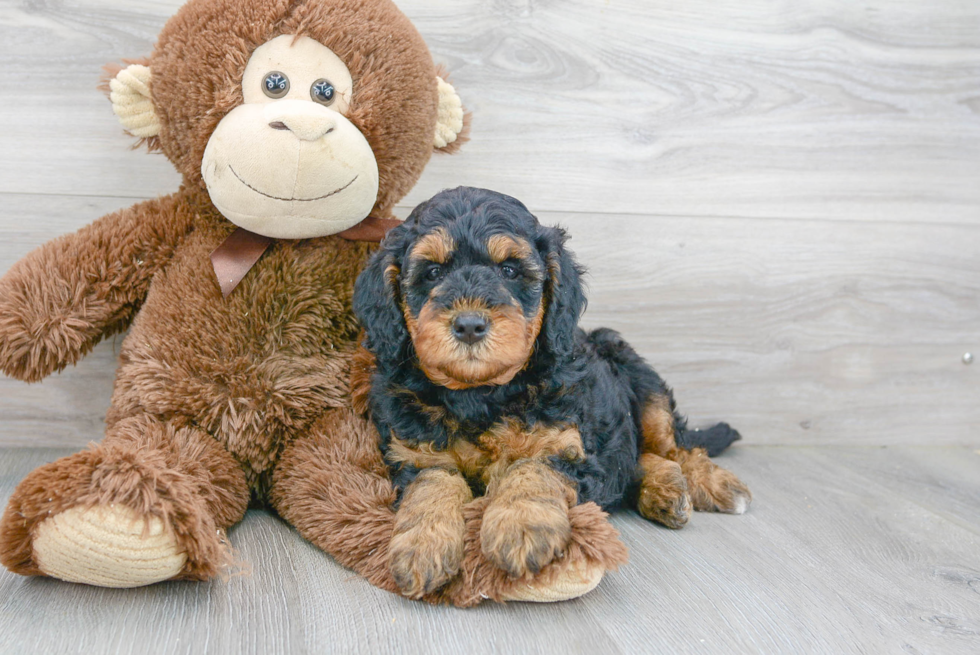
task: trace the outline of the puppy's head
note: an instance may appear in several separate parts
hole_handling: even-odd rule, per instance
[[[559,361],[571,354],[577,322],[585,303],[580,280],[580,269],[564,246],[565,234],[560,229],[545,227],[515,198],[487,190],[462,187],[438,194],[415,209],[405,223],[390,232],[356,283],[353,308],[365,329],[367,348],[376,354],[379,367],[396,367],[416,356],[421,369],[432,382],[453,389],[508,383],[526,365],[534,352]]]

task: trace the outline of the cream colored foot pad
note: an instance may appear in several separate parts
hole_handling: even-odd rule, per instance
[[[146,585],[172,578],[181,571],[186,561],[186,555],[179,550],[175,538],[159,518],[151,517],[146,524],[133,510],[119,505],[89,508],[72,508],[44,520],[37,528],[33,545],[35,558],[40,569],[47,575],[67,581],[106,587],[126,588]]]
[[[562,575],[558,577],[548,585],[539,587],[532,584],[515,588],[502,598],[506,601],[543,602],[556,602],[573,599],[584,595],[593,590],[600,582],[605,572],[605,567],[601,565],[593,565],[582,561],[572,566]]]

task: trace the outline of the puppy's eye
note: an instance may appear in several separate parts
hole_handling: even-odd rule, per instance
[[[439,279],[442,275],[442,267],[439,265],[430,265],[425,271],[424,275],[425,279],[431,281],[435,281]]]
[[[516,266],[512,264],[504,263],[500,268],[501,275],[505,278],[511,280],[516,279],[518,275],[518,270]]]

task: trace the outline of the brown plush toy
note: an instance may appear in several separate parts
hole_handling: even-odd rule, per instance
[[[462,142],[463,112],[458,96],[436,71],[422,37],[389,0],[191,0],[166,25],[149,60],[116,71],[109,83],[114,109],[128,131],[164,153],[184,177],[179,192],[105,216],[86,228],[48,243],[15,264],[0,281],[0,367],[7,374],[32,383],[79,360],[102,338],[128,328],[102,443],[36,469],[16,488],[0,523],[0,560],[13,572],[104,586],[131,587],[169,579],[208,579],[220,574],[234,559],[225,535],[252,502],[270,505],[305,537],[380,587],[397,592],[387,564],[395,497],[370,424],[350,408],[349,362],[359,331],[350,307],[353,283],[373,246],[390,220],[392,207],[416,182],[434,149],[453,150]],[[554,600],[581,595],[624,558],[624,548],[598,508],[584,504],[572,514],[573,538],[565,556],[533,577],[512,579],[482,557],[479,540],[482,506],[479,500],[466,507],[467,541],[454,582],[426,600],[472,605],[484,598]]]

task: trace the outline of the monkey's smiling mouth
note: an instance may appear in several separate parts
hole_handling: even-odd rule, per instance
[[[263,196],[282,201],[292,201],[309,202],[324,199],[340,193],[350,186],[359,177],[356,174],[351,180],[341,187],[331,192],[324,195],[312,198],[285,198],[279,197],[265,193],[257,189],[248,183],[229,165],[228,168],[241,183],[250,189]]]

